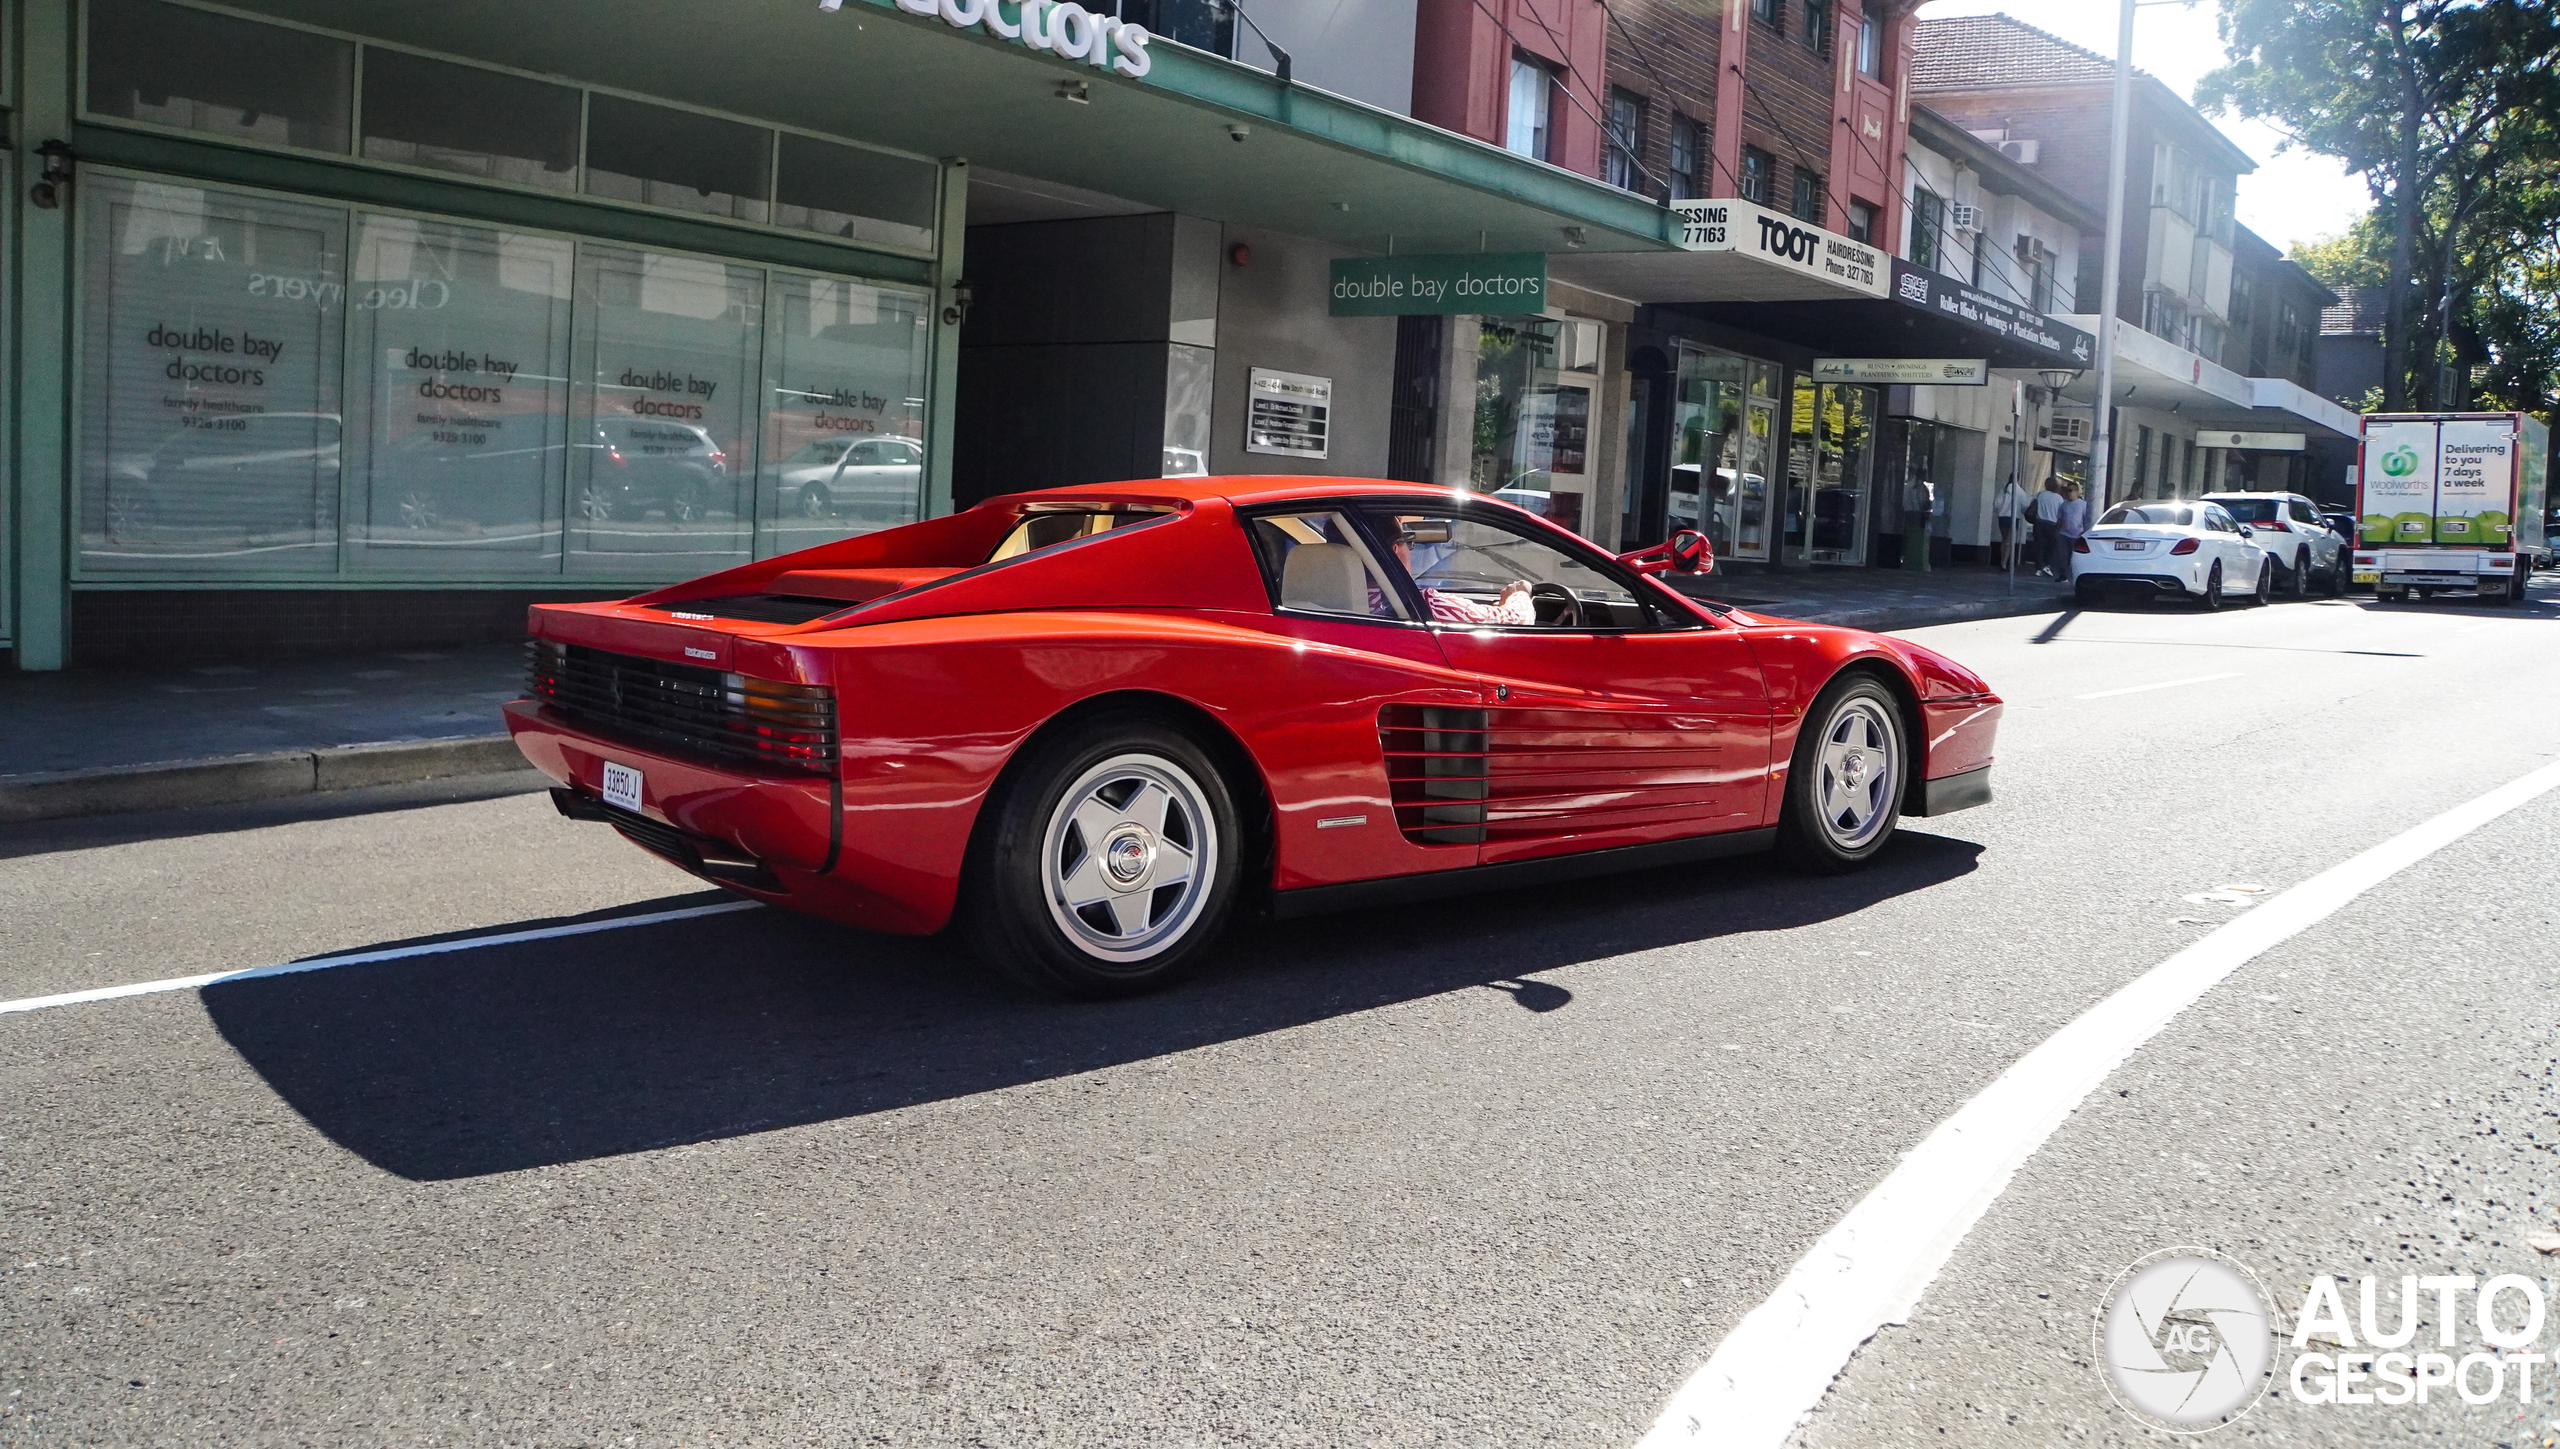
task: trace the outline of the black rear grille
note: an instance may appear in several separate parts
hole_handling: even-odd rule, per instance
[[[722,763],[821,774],[833,772],[838,758],[838,722],[833,691],[822,687],[786,683],[548,640],[528,644],[529,689],[532,697],[579,723],[656,746]]]
[[[1487,749],[1488,715],[1483,709],[1389,705],[1380,711],[1379,730],[1397,824],[1407,839],[1421,844],[1474,844],[1485,840],[1489,787]]]

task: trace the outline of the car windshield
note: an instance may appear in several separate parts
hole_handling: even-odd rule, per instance
[[[2108,512],[2101,520],[2101,525],[2143,524],[2191,527],[2196,525],[2195,510],[2189,507],[2119,505]]]
[[[2254,525],[2276,521],[2279,515],[2280,501],[2272,499],[2226,498],[2216,500],[2237,522]]]

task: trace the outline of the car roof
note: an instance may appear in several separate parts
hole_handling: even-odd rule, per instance
[[[2218,491],[2200,495],[2200,499],[2206,501],[2247,500],[2286,500],[2300,498],[2304,495],[2284,491]]]
[[[1003,496],[1003,502],[1207,501],[1221,500],[1237,506],[1377,498],[1411,499],[1418,503],[1487,502],[1491,496],[1468,490],[1370,478],[1291,475],[1231,475],[1223,476],[1145,479],[1027,491]]]

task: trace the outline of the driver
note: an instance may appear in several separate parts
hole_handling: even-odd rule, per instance
[[[1505,585],[1494,603],[1486,604],[1425,586],[1420,590],[1436,621],[1452,623],[1530,625],[1537,623],[1529,582],[1517,579]],[[1408,573],[1412,573],[1411,547],[1418,537],[1410,528],[1410,519],[1396,519],[1397,530],[1391,539],[1394,555]]]

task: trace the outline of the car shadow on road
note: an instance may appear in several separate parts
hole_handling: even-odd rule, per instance
[[[1501,989],[1535,1012],[1571,1011],[1572,994],[1535,976],[1586,960],[1830,921],[1970,873],[1982,848],[1944,836],[1906,832],[1863,873],[1811,879],[1762,860],[1720,861],[1491,896],[1253,926],[1236,932],[1220,962],[1193,982],[1159,995],[1098,1005],[1032,999],[999,983],[946,940],[881,938],[773,909],[210,986],[201,997],[218,1031],[285,1101],[334,1142],[386,1171],[411,1180],[448,1180],[567,1163],[875,1113],[1130,1063],[1459,990]]]

